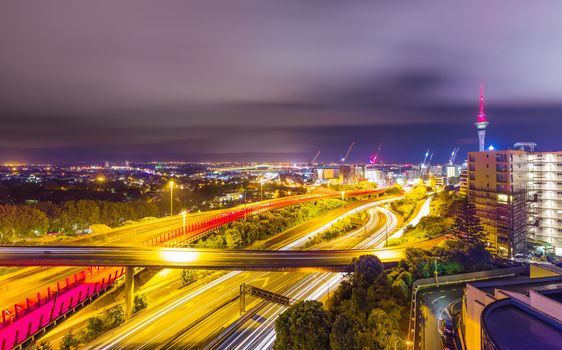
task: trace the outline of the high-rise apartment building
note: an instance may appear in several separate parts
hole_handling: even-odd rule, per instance
[[[526,209],[528,178],[528,155],[526,151],[513,150],[502,151],[468,152],[468,195],[475,205],[482,225],[487,233],[491,249],[501,255],[510,257],[525,250],[526,234]]]
[[[467,186],[466,190],[469,197],[475,204],[478,216],[489,237],[490,247],[501,255],[511,257],[516,254],[526,252],[528,242],[544,246],[549,250],[554,249],[558,255],[562,255],[562,152],[531,152],[524,150],[470,152],[468,156]]]
[[[531,193],[533,197],[529,204],[528,211],[529,215],[529,224],[528,237],[539,244],[543,243],[554,248],[557,255],[562,255],[562,152],[538,152],[536,153],[529,153],[530,187]]]

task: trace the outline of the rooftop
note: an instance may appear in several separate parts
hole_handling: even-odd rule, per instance
[[[491,304],[486,307],[482,315],[482,325],[485,332],[498,348],[503,350],[514,349],[521,350],[526,349],[559,350],[562,337],[562,323],[559,322],[511,298],[507,298]]]

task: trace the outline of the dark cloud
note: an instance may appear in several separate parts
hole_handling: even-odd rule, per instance
[[[556,74],[562,57],[560,13],[562,6],[559,2],[515,5],[508,1],[495,2],[398,4],[381,2],[249,1],[204,0],[184,2],[135,1],[82,3],[70,1],[0,3],[0,160],[31,160],[64,161],[168,159],[199,160],[307,160],[320,148],[325,161],[336,160],[352,141],[358,142],[351,159],[364,160],[382,142],[386,161],[418,161],[428,147],[436,150],[437,160],[444,160],[456,144],[466,151],[477,145],[473,124],[477,110],[479,82],[484,82],[490,123],[488,140],[504,148],[519,140],[534,140],[545,149],[561,149],[557,130],[561,130],[562,82]]]

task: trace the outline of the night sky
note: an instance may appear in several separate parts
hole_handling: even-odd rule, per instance
[[[435,151],[434,161],[445,161],[455,145],[461,147],[461,154],[478,149],[474,124],[478,110],[479,84],[483,82],[488,118],[487,144],[506,149],[518,141],[536,141],[542,151],[562,149],[562,1],[429,1],[407,2],[375,1],[277,1],[192,0],[188,1],[3,1],[0,5],[0,161],[43,162],[181,160],[309,161],[321,149],[320,161],[337,161],[353,140],[357,143],[349,161],[365,161],[382,144],[381,158],[385,162],[420,162],[427,148]]]

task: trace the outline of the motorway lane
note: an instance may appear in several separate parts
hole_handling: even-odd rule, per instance
[[[350,215],[351,211],[357,211],[358,208],[363,207],[360,211],[373,206],[374,205],[372,200],[361,201],[353,202],[343,207],[332,210],[327,214],[321,216],[308,221],[291,229],[285,231],[266,240],[248,248],[249,249],[266,249],[265,248],[273,250],[287,250],[283,247],[288,247],[296,240],[303,242],[323,231],[328,227],[339,220],[344,216]]]
[[[143,315],[141,319],[134,319],[108,334],[101,337],[87,347],[93,349],[139,349],[152,348],[166,344],[169,339],[174,337],[179,331],[198,324],[198,319],[204,317],[209,310],[213,310],[239,294],[239,286],[243,283],[250,283],[257,286],[261,286],[269,290],[283,290],[287,279],[294,282],[296,276],[306,276],[300,273],[232,272],[193,292],[189,293],[174,301],[164,307]],[[301,227],[305,234],[313,231],[323,226],[326,221],[332,221],[334,213],[330,213],[321,220],[316,220],[315,226],[305,223]],[[185,335],[180,338],[188,345],[202,341],[200,329],[210,329],[204,326],[200,325],[192,328],[196,339],[191,339]],[[220,324],[215,324],[215,318],[208,319],[215,325],[215,329],[220,328]],[[278,245],[283,244],[284,239],[273,242]],[[237,306],[229,306],[234,308],[234,315],[238,314]],[[170,328],[170,333],[163,330]],[[267,281],[261,285],[259,281]],[[220,318],[223,322],[228,320]]]
[[[409,225],[416,226],[422,218],[430,214],[430,207],[431,201],[433,197],[429,196],[424,202],[421,207],[420,209],[414,217],[409,221],[407,225],[403,225],[403,227],[388,237],[389,239],[398,238],[402,236],[406,227],[407,226]],[[384,241],[377,246],[378,247],[383,247],[384,245]]]
[[[377,226],[380,220],[384,220],[384,214],[375,208],[367,209],[368,218],[367,221],[363,226],[341,236],[331,240],[322,242],[306,249],[311,250],[311,249],[318,250],[341,249],[355,245],[364,240]]]
[[[269,287],[260,285],[250,281],[246,281],[248,284],[296,299],[317,298],[328,292],[330,288],[334,290],[341,281],[343,274],[337,273],[292,274],[282,282],[274,280],[276,273],[269,273],[265,278],[273,280]],[[163,345],[163,349],[195,349],[208,342],[222,329],[239,319],[239,310],[237,302],[220,309],[193,327],[185,330],[182,334],[172,341]],[[246,296],[246,301],[254,299],[252,304],[247,304],[246,310],[250,310],[254,306],[260,305],[263,309],[251,319],[255,324],[266,323],[271,326],[271,322],[275,320],[277,313],[282,307],[264,302],[260,299]],[[382,227],[385,223],[386,215],[382,220],[378,221],[378,214],[374,214],[366,223],[367,230],[370,231],[379,228],[375,235],[381,235]],[[246,342],[246,336],[253,337],[251,330],[245,329],[233,334],[237,341]],[[340,243],[350,239],[355,240],[359,232],[364,232],[362,227],[339,238]],[[386,213],[382,212],[395,221],[389,227],[394,228],[397,223],[396,217],[390,213]],[[340,248],[348,248],[356,246],[356,245],[344,245]],[[314,246],[315,251],[320,247]],[[368,241],[363,237],[359,239]]]
[[[212,348],[213,349],[262,349],[271,347],[275,339],[275,321],[280,313],[284,311],[286,307],[270,303],[262,302],[262,308],[246,322],[234,332],[224,341]],[[318,300],[325,296],[329,289],[325,286],[329,285],[330,290],[335,290],[343,278],[343,274],[326,274],[316,273],[296,281],[284,295],[300,300]],[[183,347],[177,346],[178,349]]]
[[[221,326],[235,321],[240,316],[239,286],[243,283],[268,290],[273,290],[279,293],[285,293],[294,283],[294,279],[305,277],[305,273],[271,272],[273,273],[254,273],[248,281],[247,276],[237,276],[230,281],[232,287],[218,297],[214,292],[206,297],[210,300],[205,303],[204,313],[194,313],[199,316],[197,320],[193,316],[193,309],[185,306],[181,309],[174,311],[175,317],[166,319],[176,321],[172,323],[159,322],[153,326],[158,329],[162,327],[167,329],[152,337],[142,339],[143,343],[149,345],[137,346],[136,349],[154,349],[157,345],[162,348],[172,349],[181,348],[200,348],[203,343],[211,339],[220,332]],[[253,307],[261,301],[246,295],[247,304],[246,309]],[[162,339],[172,339],[165,342],[161,343]],[[204,302],[197,302],[198,306]]]
[[[307,249],[322,250],[332,250],[345,249],[348,247],[356,247],[353,249],[365,249],[374,248],[376,244],[381,241],[381,237],[386,237],[387,234],[392,232],[392,228],[398,226],[398,219],[391,211],[386,209],[380,205],[400,199],[402,197],[397,197],[384,200],[378,201],[378,206],[367,210],[369,218],[364,226],[343,235],[335,239],[325,242],[323,242]],[[382,220],[386,220],[385,229],[374,232],[374,231]]]
[[[255,316],[240,325],[235,332],[225,337],[214,349],[266,349],[271,348],[275,339],[275,320],[287,307],[274,304],[266,304],[263,308],[257,312]],[[319,273],[315,273],[300,279],[295,285],[296,287],[290,291],[287,295],[300,300],[318,300],[328,295],[330,290],[334,291],[343,279],[343,274],[339,273],[331,273],[325,274]],[[389,211],[383,210],[385,217],[385,221],[381,222],[381,226],[378,230],[358,244],[352,248],[357,248],[374,245],[378,243],[377,239],[380,240],[385,238],[387,232],[392,232],[398,224],[397,218]],[[386,219],[390,220],[387,227],[386,224]]]
[[[271,348],[275,339],[275,320],[287,307],[274,304],[269,304],[256,313],[256,317],[248,320],[239,326],[236,332],[226,337],[214,348],[219,349],[267,349]],[[330,273],[326,274],[316,273],[300,279],[296,285],[297,287],[289,293],[289,296],[294,297],[300,300],[318,300],[328,295],[330,290],[334,291],[343,279],[343,274],[339,273]],[[372,237],[384,238],[386,232],[391,232],[396,228],[398,221],[394,214],[388,211],[384,211],[385,216],[390,220],[388,226],[384,225],[369,237],[366,238],[353,248],[362,247],[366,245],[373,245],[379,243]],[[266,321],[256,322],[255,318]],[[386,224],[385,221],[380,224]]]

